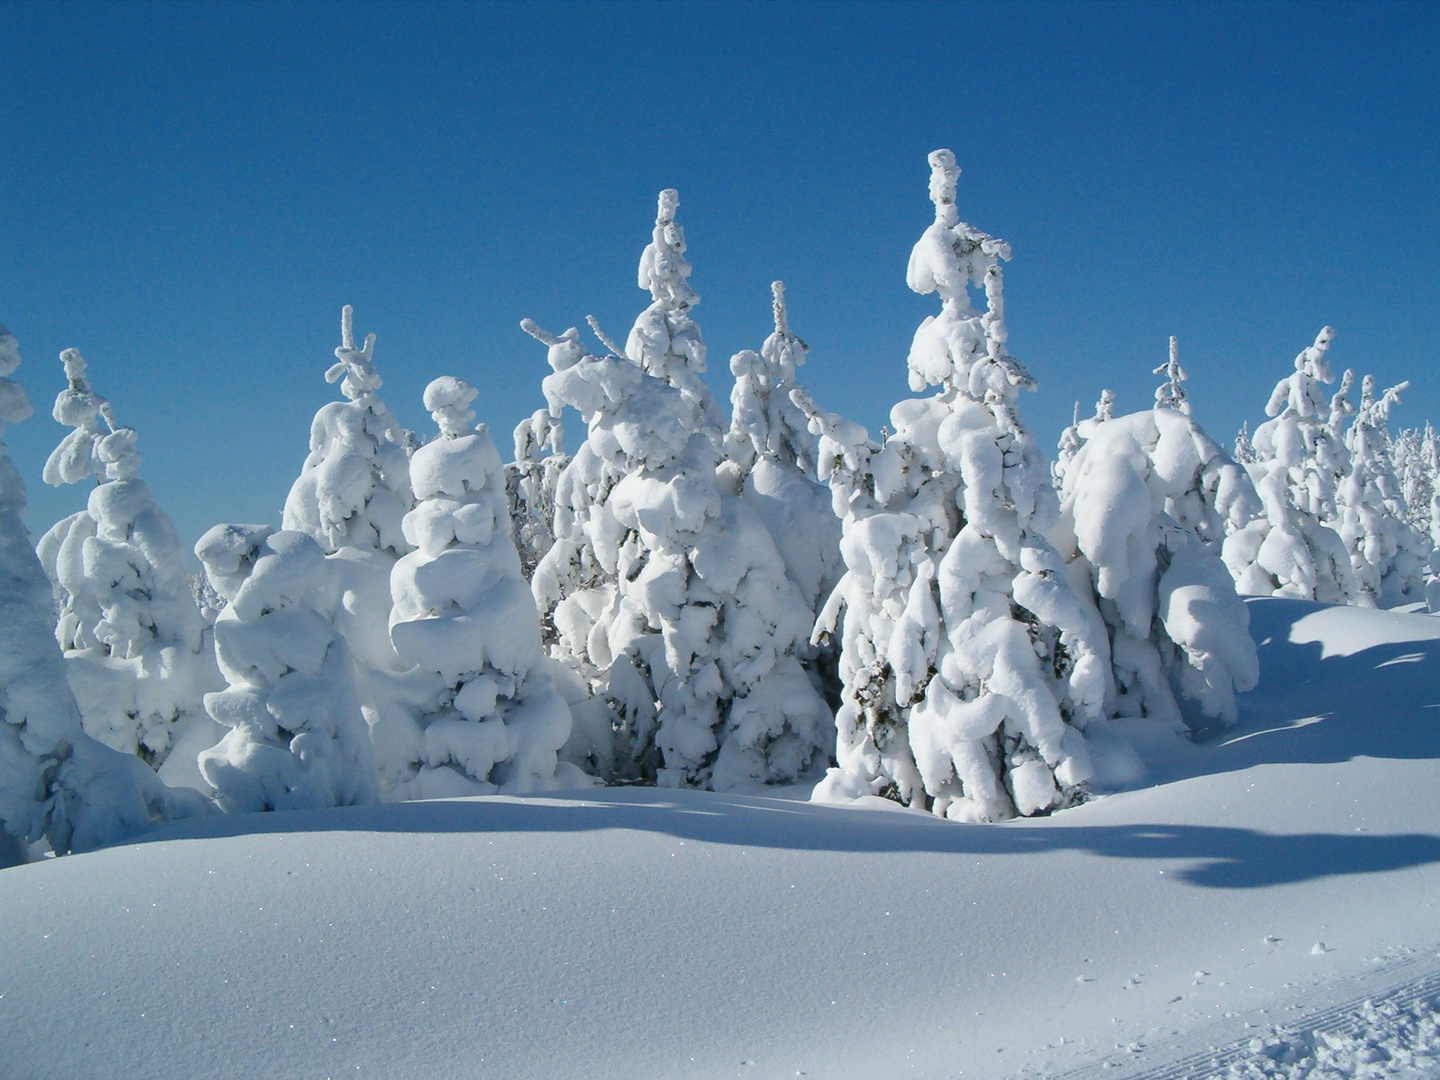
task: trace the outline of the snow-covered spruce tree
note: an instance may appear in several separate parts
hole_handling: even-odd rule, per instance
[[[514,461],[506,467],[507,500],[516,545],[525,579],[532,580],[536,566],[554,544],[554,523],[558,482],[570,460],[563,450],[563,433],[560,420],[551,416],[547,409],[541,409],[519,423],[513,433]]]
[[[318,808],[371,802],[377,797],[376,764],[355,686],[355,668],[349,648],[332,621],[338,593],[329,562],[316,541],[306,533],[260,525],[216,525],[195,546],[213,587],[227,603],[214,625],[217,658],[229,688],[205,695],[205,707],[215,721],[230,729],[219,743],[199,755],[199,766],[221,809],[231,812]]]
[[[1258,460],[1251,438],[1248,421],[1244,421],[1234,440],[1233,460],[1244,467],[1254,463]]]
[[[89,850],[116,841],[166,817],[198,811],[201,799],[175,796],[138,758],[114,751],[83,733],[79,711],[67,683],[63,657],[54,636],[54,607],[51,589],[22,519],[28,501],[24,482],[0,443],[0,866],[24,860],[25,846],[44,839],[55,853]],[[33,410],[22,385],[10,378],[21,362],[16,338],[0,326],[0,427],[26,419]]]
[[[1063,483],[1063,479],[1070,462],[1084,443],[1085,438],[1082,432],[1082,422],[1080,418],[1080,404],[1077,400],[1074,405],[1072,416],[1072,424],[1063,431],[1057,447],[1058,451],[1056,460],[1051,465],[1052,485],[1058,490]],[[1095,407],[1095,414],[1090,423],[1102,422],[1113,418],[1114,394],[1110,389],[1103,389]]]
[[[657,216],[651,241],[643,251],[638,272],[639,287],[650,292],[653,301],[638,317],[626,341],[625,354],[645,372],[678,389],[699,410],[701,424],[712,430],[718,442],[723,422],[719,407],[702,376],[706,369],[706,346],[699,329],[688,312],[701,301],[688,281],[693,268],[683,255],[687,248],[683,230],[674,217],[680,201],[677,191],[668,188],[659,194]]]
[[[1193,728],[1235,722],[1235,691],[1252,689],[1259,675],[1257,652],[1248,632],[1249,615],[1218,552],[1226,532],[1245,527],[1262,508],[1248,477],[1196,424],[1173,391],[1178,381],[1173,370],[1155,409],[1082,425],[1083,443],[1064,473],[1060,521],[1049,535],[1068,562],[1077,590],[1088,591],[1108,632],[1115,691],[1114,711],[1121,716],[1142,716],[1173,723],[1188,719]]]
[[[831,718],[798,660],[813,618],[764,525],[743,498],[722,491],[717,482],[718,449],[702,418],[702,403],[654,377],[627,358],[585,356],[547,376],[544,389],[555,413],[568,403],[586,419],[589,435],[561,480],[562,506],[557,515],[557,543],[535,574],[535,597],[558,631],[555,655],[586,675],[595,693],[612,704],[616,718],[615,740],[608,749],[594,733],[588,750],[590,766],[612,776],[729,788],[749,780],[784,781],[797,779],[826,740]],[[569,362],[551,349],[551,365]]]
[[[837,717],[839,764],[815,790],[817,800],[879,794],[956,819],[991,820],[1040,813],[1082,798],[1091,768],[1082,728],[1103,714],[1109,681],[1106,637],[1072,587],[1064,561],[1043,534],[1056,521],[1058,506],[1045,460],[1019,415],[1017,396],[1035,382],[1006,348],[1000,261],[1009,257],[1008,245],[960,221],[953,201],[959,171],[950,150],[932,152],[930,191],[937,217],[912,251],[907,278],[913,291],[940,294],[943,308],[919,327],[908,358],[911,388],[939,387],[938,394],[902,401],[890,411],[895,430],[878,449],[860,429],[814,411],[813,422],[821,434],[822,475],[829,475],[837,511],[845,511],[843,552],[848,570],[817,623],[816,634],[842,633],[842,705]],[[984,289],[985,311],[972,308],[969,287]]]
[[[325,376],[327,382],[338,383],[346,400],[328,403],[318,411],[312,422],[309,453],[284,505],[283,528],[308,534],[317,541],[330,563],[329,573],[340,593],[334,620],[359,666],[361,700],[371,709],[384,706],[383,680],[372,679],[373,672],[396,671],[401,667],[389,641],[390,575],[396,559],[413,549],[403,535],[402,518],[415,505],[409,478],[409,455],[415,447],[414,435],[403,428],[378,393],[382,383],[373,361],[375,334],[367,334],[363,346],[355,346],[352,306],[342,308],[342,341]]]
[[[225,685],[216,665],[210,631],[194,599],[178,534],[139,474],[135,429],[118,426],[110,403],[91,388],[83,356],[73,348],[60,354],[69,384],[57,397],[53,415],[73,428],[47,462],[45,477],[52,485],[95,479],[85,510],[58,521],[39,542],[38,551],[60,608],[56,635],[65,654],[67,678],[78,703],[87,733],[114,749],[139,756],[171,784],[202,787],[194,757],[218,736],[203,707],[203,695]],[[184,746],[171,762],[176,745]]]
[[[809,431],[806,415],[789,397],[797,385],[796,368],[805,362],[809,347],[790,331],[782,281],[772,282],[775,328],[758,354],[748,349],[734,355],[729,363],[736,382],[731,394],[732,416],[724,444],[725,458],[720,469],[722,482],[745,499],[767,527],[784,560],[787,573],[813,612],[824,603],[843,571],[839,519],[831,512],[829,492],[817,482],[815,437]]]
[[[440,437],[417,449],[410,463],[410,482],[419,502],[403,521],[406,538],[415,549],[395,563],[390,631],[397,653],[428,693],[404,719],[386,717],[375,735],[381,775],[388,798],[420,798],[543,790],[584,783],[575,767],[561,764],[557,780],[557,753],[571,733],[569,708],[544,667],[537,612],[510,533],[504,466],[484,426],[473,429],[471,403],[479,391],[462,381],[446,375],[428,384],[423,399],[440,429]]]
[[[1166,374],[1166,381],[1155,391],[1155,407],[1174,410],[1189,416],[1191,409],[1183,384],[1189,378],[1178,360],[1178,339],[1172,335],[1169,340],[1169,357],[1167,362],[1154,369],[1153,374]]]
[[[1434,427],[1427,421],[1425,428],[1401,429],[1389,442],[1389,458],[1391,469],[1400,485],[1400,491],[1407,509],[1407,521],[1426,536],[1430,535],[1431,517],[1430,508],[1435,486],[1434,456],[1439,449]]]
[[[1434,546],[1427,535],[1410,526],[1407,507],[1389,459],[1389,435],[1386,424],[1391,407],[1398,403],[1409,382],[1390,387],[1377,397],[1374,376],[1366,375],[1363,380],[1361,405],[1344,439],[1351,458],[1351,471],[1339,484],[1336,501],[1338,531],[1344,541],[1359,585],[1374,604],[1386,608],[1423,600],[1425,565]]]
[[[1351,374],[1347,372],[1340,389],[1328,402],[1321,385],[1333,382],[1327,353],[1334,331],[1328,326],[1321,329],[1314,343],[1296,356],[1294,373],[1278,383],[1265,410],[1272,419],[1256,428],[1252,443],[1255,459],[1245,466],[1261,499],[1265,513],[1227,538],[1221,553],[1240,594],[1281,596],[1349,604],[1369,604],[1369,599],[1357,583],[1343,540],[1325,523],[1336,520],[1336,488],[1350,470],[1350,460],[1339,429],[1345,415],[1353,409],[1347,397]]]

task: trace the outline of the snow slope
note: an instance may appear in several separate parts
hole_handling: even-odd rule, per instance
[[[807,1077],[1202,1076],[1235,1062],[1241,1074],[1308,1075],[1305,1054],[1329,1054],[1335,1075],[1440,1075],[1440,1057],[1386,1060],[1435,1036],[1440,967],[1440,619],[1269,598],[1249,604],[1263,675],[1222,744],[1194,747],[1161,736],[1141,740],[1152,771],[1139,787],[1044,819],[967,826],[883,806],[833,807],[775,797],[618,787],[571,797],[484,798],[216,818],[176,825],[140,844],[0,871],[0,1077]],[[1306,1033],[1324,1022],[1339,1050]]]

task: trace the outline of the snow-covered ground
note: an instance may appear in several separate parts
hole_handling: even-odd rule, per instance
[[[754,796],[622,787],[567,797],[483,798],[212,818],[171,827],[147,842],[0,871],[0,1077],[795,1077],[1208,1076],[1440,1076],[1440,618],[1282,600],[1250,602],[1263,678],[1241,701],[1241,726],[1209,746],[1141,739],[1152,771],[1131,789],[1043,819],[967,826],[891,808],[808,805],[799,789]]]

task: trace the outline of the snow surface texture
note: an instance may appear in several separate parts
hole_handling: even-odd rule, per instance
[[[355,669],[349,649],[332,622],[340,594],[324,553],[310,535],[265,525],[219,525],[207,532],[195,547],[214,588],[228,602],[214,624],[217,659],[229,688],[204,696],[209,716],[229,730],[219,743],[199,755],[199,767],[219,806],[228,813],[341,806],[372,801],[377,797],[376,767],[367,728],[355,689]]]
[[[1334,382],[1327,355],[1334,331],[1328,326],[1321,329],[1314,343],[1296,357],[1294,373],[1278,383],[1265,410],[1272,419],[1256,429],[1248,450],[1237,443],[1237,458],[1254,457],[1245,464],[1264,505],[1264,514],[1227,538],[1222,554],[1241,594],[1284,596],[1350,604],[1374,604],[1357,581],[1343,539],[1324,523],[1337,520],[1336,487],[1350,472],[1350,457],[1340,432],[1345,417],[1355,411],[1347,396],[1352,375],[1347,370],[1339,391],[1328,401],[1321,385]]]
[[[25,845],[44,841],[54,852],[83,851],[113,843],[168,816],[199,811],[194,802],[171,796],[151,770],[135,756],[120,754],[85,734],[76,703],[67,683],[64,660],[54,636],[54,608],[50,586],[22,520],[27,498],[24,482],[0,443],[0,612],[0,753],[0,866],[19,859]],[[0,427],[26,419],[34,411],[22,386],[10,377],[22,363],[15,337],[0,326]]]
[[[0,871],[0,1076],[380,1076],[403,1078],[864,1077],[1197,1077],[1239,1066],[1286,1077],[1282,1037],[1301,1060],[1325,1044],[1332,1076],[1433,1076],[1421,1057],[1436,1010],[1422,992],[1440,972],[1440,815],[1433,794],[1440,782],[1440,624],[1428,617],[1269,598],[1248,603],[1264,672],[1223,744],[1159,740],[1146,748],[1150,786],[1001,828],[945,824],[877,799],[846,808],[708,792],[625,788],[567,797],[488,798],[209,819],[165,828],[153,842]]]
[[[907,278],[913,291],[941,294],[941,314],[926,318],[916,333],[908,361],[912,390],[938,385],[936,395],[902,401],[890,411],[895,430],[880,447],[859,426],[822,412],[801,390],[793,392],[820,437],[820,474],[831,484],[835,514],[844,518],[842,550],[847,570],[818,619],[815,635],[840,634],[843,693],[837,719],[839,764],[815,790],[818,800],[841,801],[881,794],[959,820],[996,820],[1039,813],[1082,799],[1093,770],[1082,729],[1103,716],[1110,679],[1104,629],[1073,590],[1063,559],[1043,534],[1056,520],[1058,505],[1043,456],[1020,418],[1017,397],[1035,382],[1007,349],[1000,261],[1009,257],[1008,245],[960,221],[953,201],[959,170],[949,150],[932,152],[930,192],[937,216],[912,251]],[[969,288],[984,290],[985,311],[971,307]]]
[[[111,404],[90,386],[85,360],[78,350],[68,348],[60,356],[69,383],[54,402],[55,420],[73,427],[48,460],[44,476],[50,484],[93,482],[86,509],[54,524],[37,546],[60,610],[56,635],[65,654],[67,679],[78,703],[86,732],[115,750],[139,756],[171,783],[209,792],[190,753],[170,760],[177,742],[208,744],[221,737],[203,707],[203,695],[225,686],[215,661],[211,631],[195,602],[180,538],[140,474],[135,429],[118,425]]]
[[[1085,421],[1074,428],[1077,445],[1063,471],[1061,519],[1049,535],[1069,564],[1077,592],[1092,599],[1108,634],[1115,686],[1106,711],[1176,723],[1183,719],[1176,692],[1190,707],[1194,727],[1232,724],[1237,717],[1234,691],[1251,689],[1259,675],[1254,646],[1247,632],[1248,614],[1218,553],[1227,528],[1243,528],[1260,511],[1260,501],[1243,469],[1230,460],[1182,408],[1164,407],[1103,421]]]
[[[783,782],[797,779],[829,739],[830,713],[802,667],[813,615],[760,515],[739,492],[725,490],[717,474],[723,439],[717,406],[701,378],[706,350],[698,328],[687,312],[699,300],[689,286],[683,233],[674,219],[678,195],[662,191],[654,237],[641,258],[640,281],[654,299],[632,329],[625,356],[588,356],[574,327],[557,337],[526,321],[524,329],[547,346],[552,372],[543,383],[552,416],[571,405],[587,423],[587,438],[557,482],[553,545],[537,566],[532,583],[535,601],[554,632],[552,654],[586,682],[595,698],[583,705],[584,684],[567,696],[577,706],[575,732],[562,757],[602,777],[732,788],[752,781]],[[791,559],[819,585],[824,572],[797,547]]]
[[[440,429],[440,437],[417,450],[410,462],[410,483],[419,501],[402,523],[411,552],[394,564],[390,634],[407,673],[399,680],[418,691],[410,709],[391,707],[373,731],[383,783],[390,798],[419,798],[543,790],[556,786],[557,754],[572,730],[569,707],[544,667],[538,615],[511,536],[503,464],[484,426],[472,428],[475,387],[446,375],[429,383],[423,399]],[[561,771],[574,787],[583,783],[572,765]]]

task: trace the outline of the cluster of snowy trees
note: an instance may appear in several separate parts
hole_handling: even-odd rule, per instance
[[[1385,607],[1421,601],[1440,529],[1440,439],[1431,427],[1390,435],[1386,423],[1406,384],[1380,391],[1366,376],[1357,403],[1348,370],[1333,395],[1327,326],[1277,385],[1263,423],[1228,455],[1194,420],[1174,337],[1152,408],[1118,416],[1112,391],[1065,432],[1051,464],[1022,420],[1020,398],[1036,381],[1008,350],[1002,278],[1009,245],[959,220],[955,156],[930,154],[933,219],[910,255],[908,286],[941,302],[917,329],[907,362],[913,397],[895,404],[881,438],[827,410],[797,381],[809,349],[792,330],[781,283],[774,283],[774,333],[733,357],[729,415],[710,390],[677,192],[664,190],[637,281],[650,298],[621,348],[590,318],[598,352],[572,327],[559,334],[521,322],[547,350],[546,405],[518,426],[508,466],[471,407],[478,391],[452,375],[434,379],[423,394],[436,431],[405,431],[381,397],[372,334],[357,346],[348,306],[328,379],[344,396],[315,415],[309,453],[285,503],[282,525],[218,524],[195,547],[204,575],[192,582],[175,530],[140,476],[136,434],[93,387],[81,353],[67,348],[54,416],[71,430],[44,467],[47,484],[91,484],[87,508],[56,524],[33,548],[22,523],[25,484],[0,451],[0,863],[34,846],[83,851],[175,815],[349,805],[368,801],[575,788],[608,781],[733,788],[813,778],[816,799],[886,797],[954,819],[987,822],[1069,806],[1114,774],[1124,725],[1141,720],[1195,732],[1235,722],[1236,696],[1259,678],[1242,593]],[[15,339],[0,328],[0,422],[28,416]],[[574,455],[563,450],[561,416],[569,406],[587,427]]]

